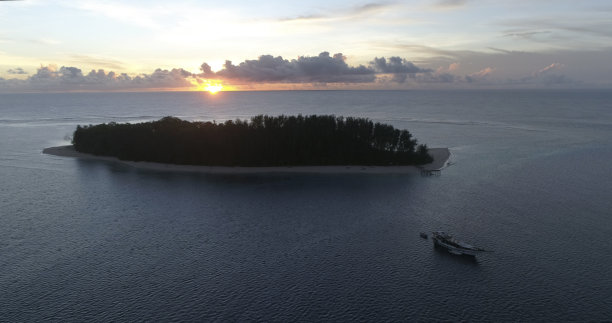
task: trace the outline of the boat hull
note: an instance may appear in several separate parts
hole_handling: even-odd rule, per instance
[[[478,250],[459,248],[454,246],[446,243],[436,238],[433,238],[434,244],[445,249],[450,253],[456,255],[476,256],[477,255],[483,252],[484,251]]]

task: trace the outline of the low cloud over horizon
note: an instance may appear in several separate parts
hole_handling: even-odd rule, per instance
[[[337,53],[332,56],[327,52],[323,52],[316,56],[301,56],[297,59],[287,60],[280,56],[262,55],[256,60],[247,60],[237,65],[233,65],[232,61],[226,61],[221,71],[214,72],[206,62],[201,65],[201,77],[206,78],[249,83],[317,83],[321,84],[334,83],[354,84],[359,83],[375,83],[379,74],[393,74],[393,82],[403,83],[409,75],[432,72],[431,70],[420,68],[405,59],[398,57],[390,57],[387,64],[387,58],[375,58],[367,65],[349,66],[346,62],[346,57],[341,53]]]
[[[78,67],[49,65],[38,68],[36,73],[24,79],[6,79],[0,78],[0,92],[60,92],[83,91],[162,90],[169,90],[187,88],[192,85],[187,78],[193,74],[180,68],[168,70],[156,69],[153,73],[131,76],[125,73],[106,72],[102,69],[92,70],[85,75]]]
[[[210,65],[205,62],[200,65],[201,73],[192,73],[182,68],[156,69],[151,73],[132,75],[99,69],[84,73],[79,67],[49,65],[38,68],[36,73],[29,75],[22,67],[15,67],[8,70],[8,74],[19,76],[12,78],[0,78],[0,92],[60,92],[83,91],[103,91],[194,90],[201,84],[208,82],[218,82],[235,90],[284,89],[283,85],[294,85],[293,89],[327,88],[332,89],[397,89],[430,88],[509,87],[534,86],[567,86],[579,84],[562,73],[566,65],[556,62],[542,66],[528,74],[516,79],[506,79],[494,78],[497,71],[495,67],[485,67],[470,73],[458,74],[462,67],[458,61],[433,69],[420,66],[400,56],[382,57],[375,57],[366,65],[348,65],[346,56],[340,53],[321,52],[318,56],[301,56],[295,59],[286,59],[281,56],[261,55],[256,59],[248,60],[235,64],[227,60],[220,71],[213,71]]]

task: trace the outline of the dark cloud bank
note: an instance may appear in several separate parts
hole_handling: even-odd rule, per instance
[[[231,61],[226,61],[223,69],[215,73],[207,63],[202,64],[201,68],[202,72],[201,76],[205,78],[212,78],[244,82],[275,83],[370,83],[376,81],[378,74],[395,74],[394,81],[402,83],[409,74],[430,72],[430,70],[418,68],[412,63],[399,57],[391,57],[388,61],[384,58],[376,58],[367,66],[361,65],[354,67],[348,65],[344,56],[339,53],[332,56],[327,52],[323,52],[316,56],[304,56],[291,60],[284,59],[280,56],[276,57],[269,55],[260,56],[257,60],[247,60],[235,66]]]
[[[349,66],[341,53],[331,55],[327,52],[323,52],[316,56],[303,56],[296,59],[289,60],[279,56],[263,55],[255,60],[247,60],[236,65],[227,60],[220,71],[214,72],[206,62],[201,65],[201,73],[195,74],[181,68],[167,69],[157,69],[153,73],[134,76],[101,70],[92,70],[86,74],[76,67],[41,66],[36,73],[24,79],[0,79],[0,92],[54,91],[110,91],[187,89],[193,86],[193,82],[202,82],[206,79],[213,79],[236,85],[269,84],[313,84],[317,85],[334,84],[338,85],[363,84],[372,84],[379,88],[401,88],[401,84],[409,82],[413,84],[462,84],[487,83],[491,68],[468,75],[462,76],[420,67],[401,57],[375,58],[367,65]],[[553,64],[540,72],[518,82],[532,83],[546,76],[549,83],[553,80],[549,72],[557,67]],[[8,71],[9,74],[27,74],[22,68],[15,68]]]

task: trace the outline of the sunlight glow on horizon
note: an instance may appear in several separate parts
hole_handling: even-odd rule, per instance
[[[205,90],[214,95],[223,90],[223,86],[219,83],[214,83],[216,84],[210,84],[206,85]]]
[[[226,89],[220,80],[215,80],[209,79],[205,80],[203,79],[195,78],[190,80],[193,86],[192,89],[194,91],[203,92],[207,92],[214,95],[221,91],[230,90],[232,89]]]

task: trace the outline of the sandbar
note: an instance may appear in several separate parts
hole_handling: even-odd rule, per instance
[[[429,153],[434,159],[432,163],[420,166],[364,166],[348,165],[344,166],[340,165],[328,166],[275,166],[271,167],[215,166],[184,165],[149,162],[138,162],[121,160],[115,157],[105,156],[98,156],[91,154],[83,153],[76,151],[72,145],[61,146],[45,148],[42,153],[56,156],[100,160],[121,163],[133,167],[141,169],[160,171],[191,172],[196,172],[216,174],[244,174],[267,173],[325,173],[332,174],[353,173],[376,174],[417,174],[423,170],[441,170],[446,166],[450,157],[450,150],[447,148],[430,148]]]

